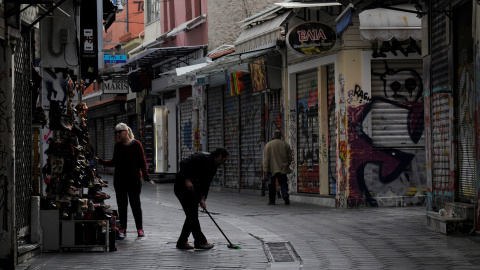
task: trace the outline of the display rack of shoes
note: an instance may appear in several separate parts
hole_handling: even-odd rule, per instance
[[[94,158],[94,154],[89,145],[89,138],[86,122],[88,109],[86,103],[80,102],[74,107],[72,103],[74,84],[70,78],[68,86],[68,102],[64,105],[59,101],[51,101],[49,115],[49,127],[53,135],[48,141],[47,162],[42,171],[46,188],[46,195],[41,206],[41,210],[58,210],[60,238],[59,249],[102,247],[106,250],[109,245],[110,233],[116,233],[110,230],[110,224],[116,225],[114,217],[112,223],[112,210],[105,200],[110,199],[109,195],[101,190],[108,185],[91,165],[90,161]],[[110,246],[111,251],[116,248]],[[49,229],[41,227],[44,231]]]

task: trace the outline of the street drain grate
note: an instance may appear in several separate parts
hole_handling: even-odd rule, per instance
[[[297,254],[292,245],[288,242],[267,242],[264,246],[265,251],[270,262],[295,262],[299,259]]]

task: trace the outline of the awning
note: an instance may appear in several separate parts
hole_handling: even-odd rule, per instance
[[[202,68],[208,65],[210,63],[202,63],[200,64],[196,64],[178,68],[176,68],[167,72],[162,73],[159,75],[172,75],[181,76],[185,74]]]
[[[250,51],[260,47],[265,46],[270,44],[274,46],[279,38],[281,33],[284,29],[282,24],[293,11],[290,10],[278,15],[272,19],[251,27],[244,30],[243,31],[234,43],[236,52],[239,53]]]
[[[232,67],[251,62],[256,59],[260,57],[264,56],[275,50],[272,48],[268,48],[270,49],[265,49],[246,53],[230,55],[215,61],[202,68],[191,71],[184,74],[185,76],[198,75],[207,75],[219,72]]]
[[[147,42],[145,42],[136,47],[127,53],[130,54],[134,54],[142,50],[150,48],[159,44],[164,43],[154,39]]]
[[[388,41],[395,37],[398,40],[405,40],[410,38],[410,37],[416,40],[421,40],[421,19],[417,17],[416,12],[417,12],[413,4],[392,6],[392,8],[410,10],[413,12],[395,10],[383,8],[378,8],[364,11],[359,14],[360,22],[360,35],[363,40],[371,40],[378,39],[384,41]]]
[[[206,13],[202,15],[197,17],[189,21],[183,23],[177,27],[167,32],[160,36],[157,40],[164,40],[165,38],[172,37],[178,35],[183,32],[190,30],[203,23],[206,22]]]
[[[284,8],[313,8],[320,7],[335,6],[342,5],[342,4],[335,1],[327,2],[302,2],[299,1],[295,2],[289,2],[273,3],[276,5],[280,6]]]
[[[135,68],[139,69],[144,68],[151,68],[153,64],[158,64],[162,61],[166,59],[176,59],[174,61],[184,61],[188,62],[189,59],[180,59],[198,50],[205,48],[208,45],[200,45],[198,46],[170,47],[158,48],[152,48],[148,49],[133,57],[127,60],[123,67],[128,68]],[[164,63],[167,65],[168,63]]]
[[[353,25],[352,16],[352,10],[351,10],[354,6],[354,5],[350,3],[335,20],[337,24],[336,28],[337,36],[340,37],[342,33],[346,31],[348,27]]]

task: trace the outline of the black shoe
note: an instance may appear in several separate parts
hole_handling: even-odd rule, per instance
[[[183,243],[185,244],[181,244],[177,243],[176,248],[181,249],[186,249],[186,250],[190,249],[194,249],[193,245],[192,247],[188,242]]]
[[[268,205],[275,205],[275,202],[268,202]]]
[[[284,199],[285,203],[285,205],[290,205],[290,202],[289,197],[285,197]]]

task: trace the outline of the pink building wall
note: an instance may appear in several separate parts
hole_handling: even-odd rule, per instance
[[[160,17],[162,21],[162,33],[165,33],[179,26],[183,23],[199,16],[203,14],[207,14],[207,0],[165,0],[161,2],[161,12]],[[206,22],[188,31],[183,32],[176,36],[167,38],[166,42],[161,47],[178,47],[185,46],[204,45],[208,44],[208,16]]]

